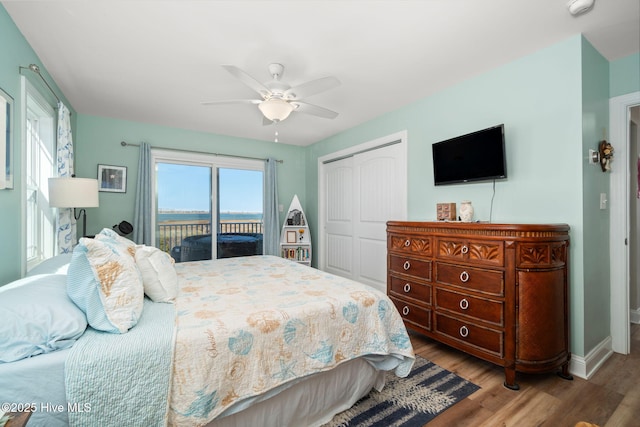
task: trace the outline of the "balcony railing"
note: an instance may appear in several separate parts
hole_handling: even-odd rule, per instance
[[[199,235],[211,234],[211,223],[164,224],[162,222],[159,226],[159,248],[165,252],[170,253],[171,249],[176,246],[180,246],[183,239],[187,237]],[[217,233],[254,233],[263,234],[263,222],[223,222],[219,224]]]

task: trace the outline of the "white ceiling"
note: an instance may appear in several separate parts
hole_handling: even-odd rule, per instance
[[[255,105],[202,106],[203,101],[256,97],[254,92],[220,66],[224,64],[236,65],[263,83],[270,80],[267,65],[275,61],[286,65],[283,80],[292,86],[332,74],[343,83],[340,87],[309,97],[306,101],[341,113],[333,121],[296,112],[277,126],[282,144],[308,145],[427,96],[446,87],[581,33],[610,61],[640,51],[640,0],[598,0],[590,13],[575,17],[568,13],[566,0],[538,0],[306,1],[238,1],[115,1],[109,0],[57,1],[1,1],[5,8],[77,113],[142,122],[268,141],[274,140],[274,126],[263,126],[260,112]]]

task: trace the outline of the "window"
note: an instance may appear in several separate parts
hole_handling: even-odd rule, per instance
[[[26,248],[27,270],[38,264],[42,260],[51,257],[55,254],[55,213],[48,203],[48,178],[54,176],[56,168],[55,141],[55,111],[33,87],[27,81],[26,86],[26,116],[24,133],[26,142],[25,171],[26,181],[25,185],[26,193]]]
[[[152,150],[155,175],[153,180],[155,187],[154,241],[157,247],[170,254],[178,262],[259,254],[263,254],[263,217],[264,161],[157,150]]]

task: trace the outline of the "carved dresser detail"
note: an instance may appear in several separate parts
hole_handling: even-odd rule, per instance
[[[388,266],[387,271],[387,292],[400,312],[408,328],[475,356],[504,367],[506,388],[517,389],[516,372],[540,373],[558,370],[563,378],[570,379],[568,368],[570,356],[568,345],[568,266],[569,226],[565,224],[502,224],[447,222],[407,222],[389,221],[387,225]]]

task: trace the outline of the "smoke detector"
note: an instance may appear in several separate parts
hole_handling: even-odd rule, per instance
[[[595,0],[570,0],[567,4],[568,9],[571,15],[575,16],[584,13],[592,8],[594,4]]]

